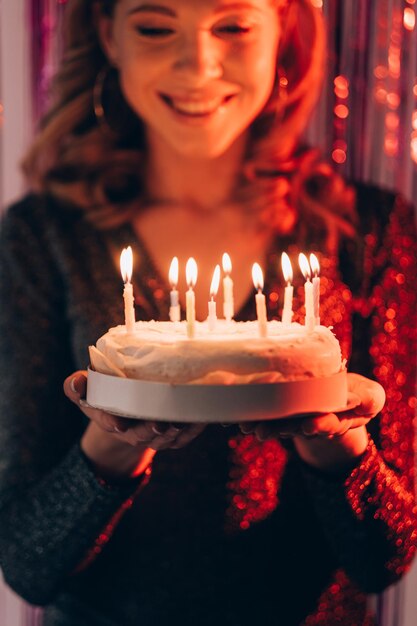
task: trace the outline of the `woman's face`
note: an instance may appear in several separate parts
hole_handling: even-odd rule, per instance
[[[100,18],[100,30],[102,41],[111,62],[118,67],[122,91],[131,108],[140,116],[145,125],[149,141],[158,140],[180,154],[201,158],[213,157],[224,153],[247,129],[263,108],[269,98],[275,78],[277,48],[280,34],[277,10],[271,0],[118,0],[113,19]]]

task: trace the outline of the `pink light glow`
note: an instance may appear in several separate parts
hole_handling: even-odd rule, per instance
[[[414,10],[411,8],[405,8],[404,11],[403,21],[404,27],[406,30],[410,31],[414,30],[416,19]]]

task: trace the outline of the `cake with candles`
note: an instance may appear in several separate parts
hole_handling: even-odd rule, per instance
[[[194,259],[189,259],[186,270],[188,289],[186,296],[186,319],[181,322],[175,276],[170,273],[171,293],[170,321],[135,321],[131,281],[131,267],[122,269],[124,280],[125,324],[110,329],[89,348],[91,364],[86,398],[90,404],[119,414],[143,418],[217,421],[232,421],[250,419],[270,419],[304,412],[327,411],[346,406],[347,397],[346,373],[339,342],[330,329],[320,324],[314,290],[319,284],[310,280],[308,259],[300,259],[306,267],[306,316],[304,324],[292,322],[292,274],[285,273],[287,283],[282,320],[267,321],[262,271],[258,264],[254,264],[252,274],[256,295],[257,321],[239,322],[233,321],[233,302],[224,308],[225,319],[217,319],[215,299],[220,280],[220,268],[216,266],[210,291],[207,321],[195,321],[194,290],[197,277],[197,267]],[[230,275],[227,292],[232,295]],[[178,272],[176,259],[173,266]]]

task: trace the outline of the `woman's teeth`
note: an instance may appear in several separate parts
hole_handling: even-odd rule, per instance
[[[166,99],[170,106],[180,113],[188,115],[201,116],[208,115],[214,113],[225,101],[225,97],[218,97],[203,102],[179,100],[168,98]]]

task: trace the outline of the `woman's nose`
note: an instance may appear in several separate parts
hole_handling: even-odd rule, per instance
[[[222,62],[218,42],[214,41],[210,32],[199,31],[182,43],[180,53],[175,64],[176,71],[181,73],[194,81],[204,81],[221,77],[223,73]]]

